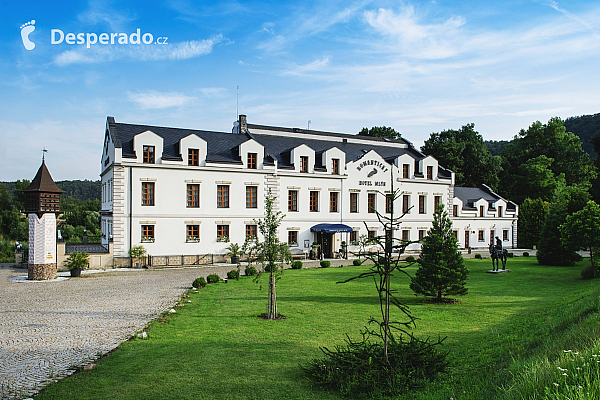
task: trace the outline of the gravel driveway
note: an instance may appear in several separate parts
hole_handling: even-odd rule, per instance
[[[0,398],[25,398],[34,394],[44,385],[73,373],[73,367],[86,364],[111,350],[145,327],[147,323],[172,306],[196,277],[218,272],[222,278],[233,266],[154,270],[131,270],[86,274],[79,278],[40,282],[14,280],[27,274],[26,270],[0,266]]]

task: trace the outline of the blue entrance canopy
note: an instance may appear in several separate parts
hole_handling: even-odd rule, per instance
[[[352,232],[353,230],[352,228],[344,224],[318,224],[311,227],[311,232],[333,233],[342,232]]]

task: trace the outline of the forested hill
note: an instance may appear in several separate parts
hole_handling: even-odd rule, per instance
[[[593,148],[592,140],[595,136],[600,134],[600,113],[592,115],[586,115],[568,118],[563,122],[567,131],[572,132],[581,138],[583,150],[587,152],[593,158],[598,157]]]
[[[72,197],[82,201],[100,199],[101,197],[101,184],[99,180],[95,181],[87,180],[67,180],[63,181],[57,181],[56,183],[58,187],[65,191],[62,198]],[[3,182],[8,188],[12,195],[15,188],[15,182]]]
[[[571,132],[577,135],[581,139],[583,150],[590,155],[591,158],[596,158],[597,154],[595,153],[592,141],[595,136],[600,134],[600,113],[593,115],[586,115],[567,118],[564,122],[564,125],[567,132]],[[510,141],[502,140],[499,141],[487,140],[485,142],[486,146],[492,155],[500,155],[502,151]]]

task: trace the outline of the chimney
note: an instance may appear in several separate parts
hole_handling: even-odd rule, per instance
[[[248,132],[247,121],[247,116],[245,115],[239,115],[239,133],[244,134],[245,134]]]

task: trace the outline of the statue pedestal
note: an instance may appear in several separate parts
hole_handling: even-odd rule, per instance
[[[493,270],[488,270],[485,272],[495,274],[511,272],[511,270],[507,269],[502,270],[502,269],[498,270],[495,271]]]
[[[57,278],[57,263],[51,263],[49,264],[28,264],[28,280],[48,280]]]

